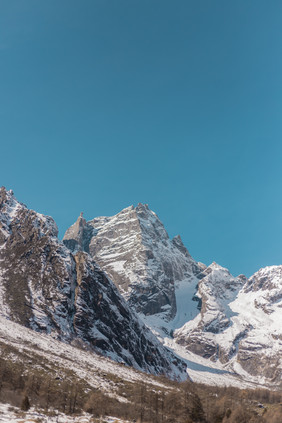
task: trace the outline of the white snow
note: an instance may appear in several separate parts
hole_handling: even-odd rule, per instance
[[[251,290],[246,290],[247,282],[242,277],[234,278],[228,271],[215,263],[208,268],[207,276],[200,281],[192,278],[176,285],[177,314],[172,321],[167,322],[163,314],[151,316],[142,316],[145,323],[149,326],[162,342],[186,362],[190,378],[197,382],[215,385],[229,385],[241,387],[271,386],[271,381],[260,375],[252,376],[244,370],[237,360],[237,355],[239,343],[246,348],[254,348],[271,359],[275,357],[277,368],[282,367],[282,302],[281,298],[282,276],[282,266],[278,267],[273,266],[259,271],[255,274],[256,278],[265,278],[269,283],[269,287],[264,283],[261,289]],[[204,358],[191,352],[177,342],[180,338],[184,341],[192,334],[209,345],[218,345],[230,355],[229,361],[225,365],[218,360]],[[196,291],[196,284],[199,283],[199,289],[196,295],[206,301],[205,310],[201,315],[197,308],[197,302],[191,300]],[[206,329],[211,327],[218,330],[214,332]]]
[[[198,301],[194,298],[197,292],[197,288],[199,281],[196,277],[191,277],[190,279],[186,279],[176,284],[175,291],[177,308],[177,312],[175,318],[171,321],[172,329],[174,330],[183,326],[187,321],[195,318],[199,314]]]
[[[169,238],[164,228],[155,213],[151,212],[146,205],[140,205],[138,210],[131,206],[112,217],[101,217],[89,222],[106,242],[104,246],[99,252],[104,264],[103,269],[111,269],[130,281],[129,292],[134,290],[134,285],[145,288],[153,279],[160,288],[164,282],[164,268],[167,263],[172,265],[176,299],[177,313],[173,320],[168,321],[170,307],[167,303],[163,308],[163,312],[152,316],[141,316],[146,325],[150,327],[162,342],[187,362],[189,376],[194,380],[203,383],[225,385],[229,384],[240,387],[258,384],[267,386],[269,382],[266,378],[252,376],[244,370],[237,360],[238,347],[254,348],[270,359],[277,357],[277,369],[282,368],[282,266],[270,266],[260,270],[247,281],[239,277],[235,278],[225,269],[213,262],[205,271],[206,276],[200,281],[193,275],[192,266],[195,262],[190,256],[182,254]],[[30,331],[0,317],[0,339],[27,351],[43,354],[50,362],[56,362],[76,372],[79,377],[88,377],[90,383],[93,387],[102,386],[105,391],[112,394],[112,385],[100,376],[101,371],[113,373],[132,381],[149,377],[91,353],[79,350],[79,360],[77,364],[77,348],[55,341],[50,337]],[[191,334],[211,345],[218,345],[230,360],[223,365],[216,356],[213,361],[194,355],[176,341],[188,339]],[[15,219],[20,209],[25,207],[16,201],[10,193],[6,212],[2,214],[2,232],[8,235],[10,219]],[[50,229],[51,234],[56,232],[53,219],[37,214],[37,219]],[[199,314],[198,303],[192,299],[195,295],[205,301],[205,309]],[[35,312],[35,317],[41,325],[48,325],[43,312]],[[2,314],[8,315],[8,311],[3,301],[0,305]],[[40,292],[33,291],[33,295],[40,301]],[[147,258],[147,252],[153,253],[153,257]],[[130,260],[126,257],[129,251],[131,255]],[[2,272],[0,279],[5,276]]]
[[[67,415],[56,410],[49,410],[53,412],[48,414],[48,417],[45,413],[44,410],[36,409],[32,407],[29,411],[25,412],[16,407],[13,407],[9,404],[0,403],[0,422],[7,423],[33,423],[37,422],[46,423],[89,423],[93,422],[93,416],[87,413],[84,413],[80,415]],[[114,417],[110,417],[105,416],[103,419],[103,423],[131,423],[131,422]]]

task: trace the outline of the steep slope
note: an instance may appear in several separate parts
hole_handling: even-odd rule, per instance
[[[164,227],[156,214],[149,209],[147,205],[139,204],[136,208],[132,206],[125,209],[113,217],[99,217],[87,222],[80,216],[73,226],[66,231],[64,242],[73,252],[81,250],[88,251],[90,254],[110,277],[130,304],[137,311],[147,315],[163,313],[164,317],[171,319],[176,315],[175,285],[183,281],[188,281],[201,271],[200,265],[194,261],[178,236],[170,240]]]
[[[237,359],[242,368],[249,373],[253,375],[262,375],[271,380],[280,383],[282,379],[282,266],[271,266],[261,269],[252,276],[245,285],[234,302],[230,304],[231,309],[240,316],[237,324],[245,327],[247,332],[247,336],[241,340],[238,346],[238,352]]]
[[[178,343],[186,346],[189,350],[206,358],[219,359],[224,360],[223,355],[224,353],[218,344],[215,335],[221,333],[231,325],[231,318],[234,314],[228,304],[235,299],[246,279],[243,275],[235,278],[224,268],[213,262],[202,274],[203,278],[199,281],[197,295],[201,300],[201,311],[194,319],[188,322],[181,328],[175,331],[175,338]],[[233,350],[233,345],[230,345],[230,351],[228,351],[226,360]]]
[[[206,369],[203,371],[237,373],[245,380],[265,384],[279,385],[281,379],[282,333],[281,310],[282,287],[281,266],[262,269],[249,279],[242,275],[234,278],[228,270],[214,263],[207,267],[194,261],[183,244],[180,237],[170,240],[160,220],[146,205],[139,204],[136,208],[130,207],[111,217],[100,217],[87,222],[81,216],[77,221],[66,233],[63,241],[74,251],[88,251],[113,280],[130,305],[134,306],[144,321],[162,341],[186,360],[191,369]]]
[[[0,191],[0,295],[1,315],[34,330],[51,334],[58,339],[75,342],[87,348],[92,349],[118,361],[122,361],[139,369],[156,374],[165,374],[171,377],[184,377],[185,370],[182,362],[174,357],[163,347],[130,309],[113,284],[94,262],[87,253],[79,252],[74,256],[57,238],[57,227],[52,218],[44,216],[28,209],[16,200],[12,192],[2,187]]]
[[[174,332],[175,341],[189,350],[206,358],[226,364],[228,368],[240,374],[245,378],[256,377],[260,383],[279,385],[282,377],[282,300],[282,266],[274,266],[262,269],[255,274],[248,280],[242,275],[235,278],[225,269],[214,263],[203,272],[204,277],[199,283],[197,295],[202,299],[201,313],[197,317],[190,321]]]

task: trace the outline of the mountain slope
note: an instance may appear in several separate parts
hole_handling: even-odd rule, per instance
[[[262,375],[269,379],[278,383],[282,381],[282,266],[271,266],[261,269],[252,276],[245,285],[234,302],[230,304],[231,309],[240,316],[240,324],[244,326],[248,332],[248,336],[241,340],[238,346],[238,361],[244,370],[253,375]]]
[[[39,369],[48,370],[54,379],[56,375],[67,379],[70,372],[80,379],[86,381],[93,388],[99,389],[108,395],[112,395],[118,389],[118,385],[113,384],[113,378],[120,379],[121,382],[143,382],[151,384],[157,387],[163,385],[158,379],[152,376],[115,362],[91,351],[79,349],[75,346],[71,344],[61,342],[43,333],[38,333],[17,323],[8,320],[0,316],[0,340],[1,348],[6,354],[2,356],[7,360],[12,359],[18,362],[23,362],[29,370],[35,367]]]
[[[80,252],[74,255],[57,239],[57,227],[52,218],[36,213],[17,201],[11,191],[7,191],[2,187],[0,191],[0,303],[2,316],[37,331],[47,333],[59,339],[69,342],[74,342],[112,358],[117,361],[122,361],[139,369],[156,374],[165,374],[170,377],[185,377],[185,367],[183,363],[166,350],[130,309],[113,284],[87,253]]]
[[[139,204],[136,208],[132,206],[125,209],[113,217],[99,217],[87,222],[80,216],[73,226],[66,231],[64,242],[73,252],[81,250],[87,251],[111,278],[132,307],[137,311],[147,315],[162,313],[169,319],[174,317],[176,313],[175,284],[179,283],[184,280],[188,280],[201,271],[200,265],[194,261],[178,236],[171,241],[163,225],[155,213],[150,210],[147,205]]]
[[[259,271],[248,280],[242,276],[235,278],[225,269],[213,263],[205,272],[206,276],[200,281],[198,294],[202,299],[202,306],[201,313],[194,319],[186,323],[183,327],[176,330],[174,336],[176,341],[190,350],[207,358],[229,364],[231,369],[245,376],[249,375],[254,376],[266,383],[280,384],[282,376],[282,328],[281,324],[282,308],[282,266],[276,266],[268,267]]]
[[[224,371],[241,375],[243,379],[266,385],[279,386],[282,374],[282,327],[281,323],[282,291],[281,266],[274,266],[260,270],[248,280],[244,275],[233,277],[228,270],[214,263],[207,267],[194,261],[182,243],[180,236],[170,240],[160,220],[146,205],[139,204],[136,208],[131,206],[112,217],[100,217],[87,222],[81,218],[66,232],[63,242],[75,251],[82,250],[88,251],[113,280],[130,305],[134,306],[144,321],[163,342],[187,360],[188,366],[213,370],[215,365],[219,372]]]
[[[235,278],[225,269],[213,262],[208,268],[203,271],[201,280],[198,285],[197,297],[201,298],[201,310],[195,319],[189,321],[181,328],[175,331],[175,338],[178,343],[186,346],[189,350],[206,358],[219,359],[225,362],[232,355],[234,346],[231,343],[230,348],[226,353],[227,357],[223,358],[224,353],[221,347],[218,343],[215,335],[224,332],[231,324],[231,318],[234,314],[228,304],[235,299],[240,289],[246,280],[244,276]]]

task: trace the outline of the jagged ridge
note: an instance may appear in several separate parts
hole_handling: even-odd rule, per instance
[[[167,318],[173,318],[176,313],[175,284],[191,277],[200,272],[201,268],[192,258],[182,242],[180,236],[170,239],[163,225],[156,214],[149,209],[148,205],[138,204],[137,207],[130,206],[113,217],[99,217],[87,222],[80,216],[73,226],[66,231],[63,242],[73,251],[83,250],[88,252],[107,273],[111,278],[132,307],[139,312],[149,315],[163,312]]]
[[[281,359],[282,341],[281,319],[282,279],[282,266],[273,266],[260,270],[248,280],[244,275],[233,277],[228,270],[214,263],[207,267],[194,261],[183,244],[180,237],[170,240],[160,220],[146,205],[139,204],[136,208],[132,206],[111,217],[99,217],[88,222],[79,220],[65,233],[64,242],[73,249],[88,251],[110,276],[129,303],[135,307],[147,324],[172,348],[178,350],[177,342],[188,350],[214,362],[218,361],[245,378],[249,376],[262,383],[280,383],[282,367]],[[174,344],[164,339],[173,332]]]
[[[167,375],[171,377],[185,377],[185,369],[183,363],[166,350],[130,309],[108,277],[93,261],[87,253],[79,252],[74,256],[57,237],[57,227],[52,218],[44,216],[28,209],[16,200],[11,191],[7,191],[2,187],[0,191],[0,290],[1,314],[7,318],[38,331],[48,333],[59,339],[70,342],[79,342],[83,347],[92,349],[110,357],[151,373]]]

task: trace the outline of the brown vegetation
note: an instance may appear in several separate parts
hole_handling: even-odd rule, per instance
[[[29,368],[22,362],[14,362],[3,355],[0,361],[0,401],[6,402],[26,410],[32,405],[48,410],[56,409],[68,414],[79,413],[83,410],[92,414],[94,418],[106,415],[110,415],[141,423],[282,423],[282,393],[261,389],[253,390],[213,387],[188,382],[182,383],[176,383],[163,379],[158,379],[165,387],[157,387],[153,384],[124,382],[120,379],[112,382],[116,390],[116,398],[106,396],[101,390],[91,388],[87,383],[77,379],[74,374],[64,372],[64,376],[59,377],[49,369],[31,367]],[[119,400],[122,396],[123,402]]]

